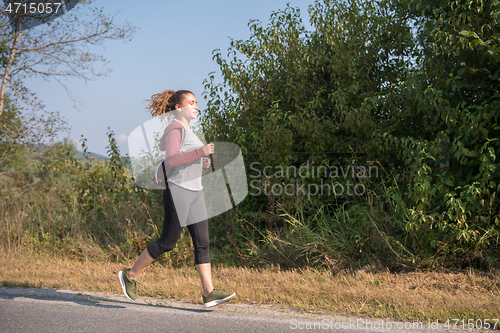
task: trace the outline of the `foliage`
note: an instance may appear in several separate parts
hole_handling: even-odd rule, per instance
[[[27,159],[25,147],[20,144],[18,140],[22,133],[19,129],[22,125],[21,116],[8,100],[6,104],[6,109],[0,119],[0,165],[2,170],[9,166],[11,166],[17,169],[21,169],[24,163]]]
[[[27,87],[24,83],[27,77],[41,77],[45,79],[55,79],[62,84],[61,79],[71,77],[87,80],[91,80],[103,75],[108,71],[101,69],[96,69],[93,65],[99,62],[106,64],[107,62],[103,55],[91,51],[92,46],[101,45],[108,40],[129,40],[136,29],[128,23],[121,25],[115,24],[114,17],[105,14],[102,9],[93,7],[93,1],[80,1],[74,10],[53,21],[25,30],[20,27],[16,31],[12,31],[9,26],[10,15],[4,8],[0,13],[0,56],[3,66],[2,82],[0,92],[0,113],[2,112],[6,88],[10,89],[11,99],[17,104],[26,103],[32,110],[43,109],[43,105]],[[17,17],[18,23],[22,25],[23,17]]]
[[[213,134],[213,139],[229,140],[239,144],[246,151],[280,154],[265,162],[286,163],[294,160],[292,152],[348,151],[350,147],[358,151],[364,151],[370,146],[367,139],[374,129],[385,126],[387,115],[391,110],[391,99],[396,98],[393,90],[405,78],[408,58],[412,51],[410,28],[405,21],[396,16],[391,4],[385,1],[371,2],[351,2],[317,1],[309,10],[311,24],[315,30],[307,32],[302,23],[299,11],[291,7],[272,14],[268,26],[264,28],[256,20],[249,23],[252,36],[247,40],[231,40],[227,61],[218,50],[214,51],[214,58],[220,67],[224,81],[221,85],[215,83],[212,76],[206,83],[207,110],[203,114],[203,124],[207,132]]]
[[[403,92],[407,103],[401,110],[401,124],[398,130],[378,134],[385,138],[388,150],[398,151],[397,159],[400,165],[404,165],[408,176],[405,199],[409,208],[408,228],[427,234],[425,246],[454,255],[461,253],[466,263],[481,264],[492,261],[494,257],[482,250],[497,248],[499,238],[499,197],[500,184],[499,143],[500,132],[499,121],[500,55],[498,48],[500,27],[498,19],[499,2],[468,1],[434,2],[408,1],[404,9],[407,15],[414,19],[419,30],[419,50],[418,67],[409,78],[411,84]]]
[[[7,97],[4,111],[0,116],[0,169],[10,168],[14,170],[20,170],[27,166],[29,153],[39,148],[42,143],[51,141],[62,131],[67,130],[67,123],[60,117],[58,113],[50,112],[45,112],[42,114],[23,114],[19,108],[12,104]]]
[[[66,140],[46,147],[39,153],[35,167],[31,166],[25,171],[10,169],[0,180],[0,190],[2,197],[0,212],[2,222],[0,226],[0,239],[3,245],[15,250],[20,246],[42,252],[46,251],[83,258],[92,257],[115,260],[120,260],[137,257],[147,245],[158,238],[163,220],[162,191],[146,191],[134,185],[126,167],[127,159],[121,156],[117,147],[113,132],[108,130],[109,143],[108,150],[109,157],[107,161],[98,161],[87,156],[82,160],[76,157],[76,147]],[[195,260],[190,248],[189,236],[184,233],[178,249],[159,260],[181,265]],[[82,149],[86,151],[85,139],[82,139]]]
[[[266,166],[303,166],[306,161],[329,168],[362,165],[375,160],[387,173],[384,179],[368,182],[366,196],[348,198],[343,205],[318,204],[318,195],[293,209],[296,196],[267,196],[269,213],[276,214],[274,199],[286,208],[283,222],[269,239],[265,232],[260,240],[279,253],[277,244],[296,244],[298,248],[285,257],[296,258],[311,251],[325,255],[325,239],[335,239],[334,234],[321,238],[317,230],[336,232],[339,225],[350,225],[349,221],[339,222],[342,211],[356,212],[356,220],[367,228],[348,227],[348,234],[366,238],[375,245],[369,256],[358,260],[359,265],[377,258],[388,264],[391,253],[396,253],[400,265],[447,265],[490,267],[499,251],[499,213],[500,171],[498,159],[500,130],[498,123],[499,74],[499,1],[465,1],[338,1],[318,0],[308,8],[313,31],[305,31],[298,10],[290,7],[272,14],[267,28],[254,21],[250,22],[251,37],[247,40],[232,40],[225,59],[219,50],[214,50],[214,58],[220,66],[223,82],[216,83],[212,75],[206,82],[207,109],[203,115],[203,125],[211,140],[231,141],[239,144],[244,152],[258,152],[261,170]],[[358,257],[338,243],[331,252],[347,261]],[[316,216],[317,210],[329,211],[324,217],[310,224],[307,216]],[[290,182],[296,179],[276,179],[271,176],[259,182]],[[322,152],[352,151],[352,155],[329,155]],[[289,213],[290,209],[305,212],[301,218]],[[257,244],[249,253],[266,251]],[[374,235],[380,235],[379,242],[373,240]],[[256,228],[266,227],[261,222]]]
[[[42,77],[46,79],[54,78],[62,84],[61,78],[73,77],[90,80],[106,74],[106,70],[93,68],[93,65],[99,62],[107,63],[102,55],[90,51],[90,47],[103,44],[107,39],[129,39],[135,29],[130,24],[116,25],[111,18],[97,8],[92,8],[92,1],[81,1],[75,10],[54,21],[35,27],[24,28],[21,24],[27,24],[26,18],[21,15],[13,17],[3,7],[0,13],[0,67],[3,71],[0,92],[0,136],[1,140],[0,163],[4,163],[8,152],[19,152],[22,145],[31,147],[50,142],[61,132],[68,130],[68,123],[56,112],[47,111],[41,100],[23,84],[28,77]],[[18,29],[13,31],[9,26],[12,19],[19,20]],[[4,1],[5,6],[12,2]]]
[[[211,220],[212,243],[217,249],[215,259],[235,264],[279,265],[283,267],[324,266],[333,269],[379,265],[393,269],[452,267],[496,268],[499,263],[499,127],[498,122],[499,96],[499,2],[406,0],[398,1],[317,1],[308,8],[313,31],[305,31],[298,10],[290,7],[272,14],[270,22],[265,28],[255,21],[249,22],[252,35],[247,41],[232,41],[227,60],[216,50],[213,56],[220,66],[224,82],[216,83],[212,75],[206,82],[208,106],[203,115],[202,124],[211,141],[231,141],[241,145],[249,171],[249,184],[261,192],[250,196],[235,209]],[[1,234],[3,244],[25,244],[51,246],[80,256],[89,254],[88,244],[99,244],[98,253],[119,259],[134,256],[157,237],[162,215],[160,192],[141,189],[131,183],[126,161],[119,153],[112,131],[108,131],[108,162],[98,162],[87,157],[84,161],[74,158],[74,148],[68,142],[51,146],[42,156],[38,173],[11,174],[11,179],[1,178],[3,203],[0,209],[4,222]],[[317,193],[272,194],[264,190],[276,185],[294,184],[308,186],[323,182],[334,182],[330,171],[349,166],[353,172],[340,175],[339,184],[355,181],[366,190],[363,194],[336,196],[333,200]],[[165,257],[172,263],[190,261],[189,238],[184,233],[180,248]],[[297,169],[306,165],[322,166],[330,173],[327,177],[305,168],[304,174],[283,176],[279,170],[291,166]],[[363,177],[364,167],[372,165],[382,170],[380,177]],[[19,199],[26,189],[33,189],[31,200]],[[10,186],[21,179],[27,184]]]

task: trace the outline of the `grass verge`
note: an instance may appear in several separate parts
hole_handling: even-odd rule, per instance
[[[481,273],[470,271],[454,273],[436,272],[403,273],[373,272],[362,270],[332,274],[325,270],[281,270],[277,268],[254,269],[219,266],[212,268],[215,287],[237,291],[236,302],[257,305],[269,304],[311,312],[333,312],[338,314],[368,316],[375,318],[391,318],[405,320],[450,319],[485,319],[500,318],[500,273]],[[124,267],[131,266],[133,262],[118,263],[106,261],[80,260],[31,252],[17,252],[0,249],[0,283],[4,286],[59,288],[86,291],[121,293],[116,273]],[[140,279],[139,295],[171,298],[201,304],[201,285],[194,267],[188,266],[177,268],[167,267],[160,264],[153,264],[144,271]]]

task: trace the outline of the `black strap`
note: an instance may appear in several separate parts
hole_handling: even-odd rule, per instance
[[[164,159],[161,163],[163,171],[164,176],[164,180],[166,188],[168,188],[168,182],[167,175],[164,163],[165,163],[165,161]],[[184,127],[180,128],[179,129],[181,133],[181,149],[184,142],[185,136],[185,131]],[[171,175],[173,173],[174,167],[171,171]]]
[[[166,188],[167,189],[168,189],[167,176],[165,167],[164,163],[164,159],[161,163],[163,171],[164,176],[164,180]]]

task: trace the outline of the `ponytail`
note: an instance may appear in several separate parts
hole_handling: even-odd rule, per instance
[[[175,105],[180,104],[184,98],[184,95],[189,94],[194,94],[190,91],[186,90],[180,90],[176,91],[170,90],[165,90],[164,92],[152,95],[148,101],[149,103],[147,107],[146,107],[153,117],[158,116],[163,116],[170,111],[175,110]]]

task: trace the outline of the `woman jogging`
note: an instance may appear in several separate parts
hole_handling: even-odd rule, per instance
[[[148,108],[153,117],[162,116],[171,111],[175,118],[166,128],[160,140],[160,150],[165,152],[165,159],[161,166],[160,174],[167,176],[163,178],[166,188],[163,193],[164,217],[162,234],[159,240],[151,244],[144,250],[131,268],[120,271],[118,275],[124,294],[131,300],[137,300],[136,283],[141,271],[162,254],[173,249],[180,237],[183,227],[187,225],[192,239],[195,251],[195,263],[203,288],[203,299],[204,307],[211,307],[227,301],[235,297],[235,293],[226,293],[213,288],[209,250],[209,242],[207,212],[201,184],[202,167],[206,168],[210,167],[210,159],[205,157],[215,152],[213,143],[205,145],[200,141],[190,127],[190,121],[196,119],[198,108],[196,98],[192,92],[185,90],[174,91],[167,90],[162,93],[152,95]]]

